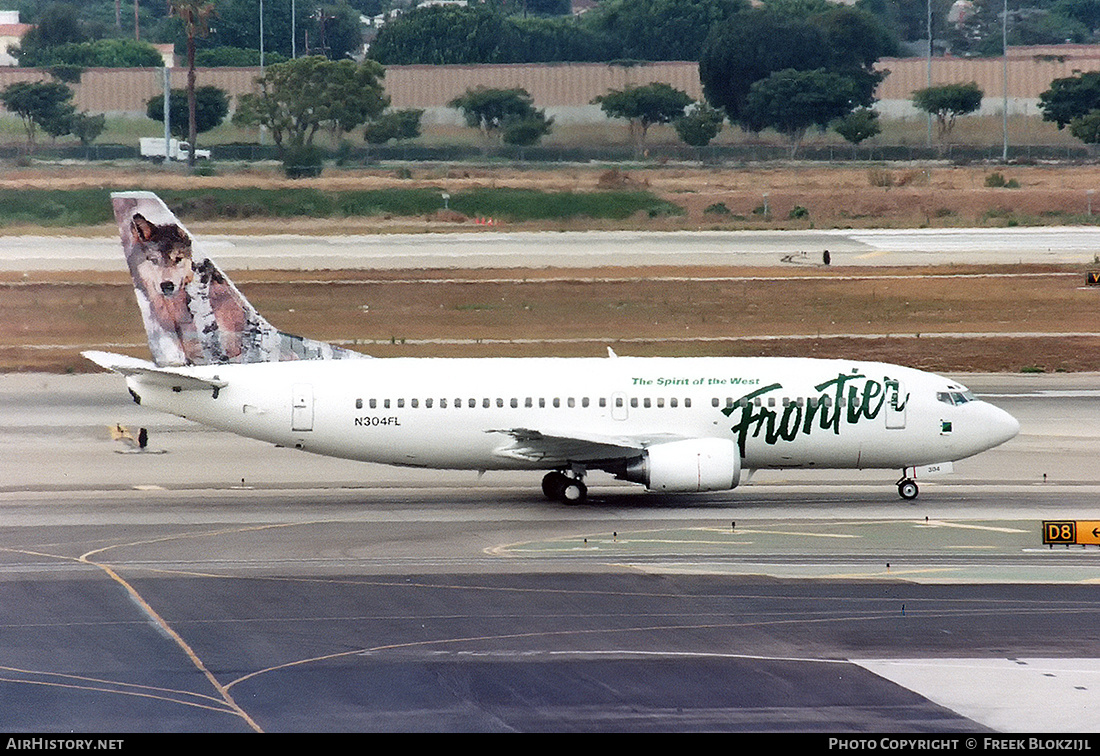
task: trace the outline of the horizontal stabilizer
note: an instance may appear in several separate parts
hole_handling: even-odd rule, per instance
[[[163,386],[179,390],[217,390],[228,386],[227,382],[216,378],[210,379],[199,377],[182,371],[159,367],[150,362],[129,356],[97,351],[84,351],[81,355],[104,368],[128,377],[133,377],[146,384]]]

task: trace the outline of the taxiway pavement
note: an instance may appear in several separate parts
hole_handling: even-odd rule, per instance
[[[207,430],[134,406],[117,376],[0,375],[0,672],[0,726],[6,731],[503,731],[1100,732],[1100,662],[1096,660],[1100,550],[1043,548],[1039,524],[1046,518],[1100,519],[1095,478],[1096,425],[1088,420],[1100,391],[1098,375],[960,376],[961,380],[1022,419],[1022,434],[1002,447],[956,466],[956,475],[925,483],[915,505],[898,500],[890,473],[760,473],[752,485],[721,496],[662,499],[609,480],[593,482],[589,505],[575,508],[543,500],[536,475],[484,475],[408,471],[323,459]],[[119,429],[149,428],[149,453],[111,435]]]

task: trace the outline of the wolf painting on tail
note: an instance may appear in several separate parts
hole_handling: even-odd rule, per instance
[[[264,362],[306,359],[337,359],[362,356],[346,349],[280,332],[264,319],[206,255],[194,248],[193,239],[159,198],[148,192],[113,194],[115,215],[155,364],[169,366]]]

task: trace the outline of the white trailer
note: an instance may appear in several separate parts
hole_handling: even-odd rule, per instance
[[[178,140],[173,138],[168,141],[168,152],[166,156],[165,149],[166,142],[164,138],[140,138],[140,153],[142,158],[157,159],[162,159],[166,158],[179,161],[187,161],[190,150],[190,146],[187,142]],[[195,153],[195,159],[210,159],[211,155],[209,150],[198,149]]]

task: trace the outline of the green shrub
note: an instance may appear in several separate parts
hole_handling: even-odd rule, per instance
[[[320,176],[323,168],[324,151],[318,147],[306,145],[301,147],[296,147],[286,150],[283,159],[284,172],[287,178],[294,179]]]

